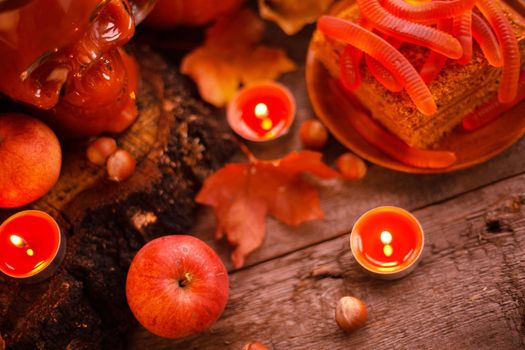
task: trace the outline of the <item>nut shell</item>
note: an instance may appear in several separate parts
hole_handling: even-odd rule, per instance
[[[299,133],[300,139],[304,147],[309,149],[316,150],[321,150],[325,146],[328,139],[328,133],[326,129],[322,123],[317,120],[313,119],[308,119],[301,124]]]
[[[86,151],[86,155],[89,161],[94,164],[102,166],[106,164],[107,159],[117,150],[117,143],[115,139],[108,137],[100,137],[90,143]]]
[[[367,172],[367,168],[366,164],[362,159],[351,153],[345,153],[336,158],[336,165],[338,169],[342,175],[345,179],[355,181],[360,180],[365,177]]]
[[[337,305],[335,315],[336,321],[341,329],[347,332],[351,332],[359,328],[363,327],[366,323],[368,318],[368,314],[366,306],[363,301],[357,298],[347,296],[340,299]]]
[[[136,162],[133,156],[128,152],[122,149],[119,149],[109,157],[107,161],[107,171],[109,179],[112,181],[118,182],[125,181],[133,175],[136,166]]]
[[[258,341],[254,341],[247,344],[243,347],[243,350],[269,350],[269,348],[267,346],[262,343]]]

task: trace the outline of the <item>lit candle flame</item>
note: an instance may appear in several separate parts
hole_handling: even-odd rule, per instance
[[[258,103],[255,107],[254,112],[256,117],[260,119],[265,119],[268,117],[269,113],[267,105],[263,103]]]
[[[391,233],[388,231],[383,231],[382,233],[381,231],[380,239],[383,244],[387,245],[391,243],[393,238]]]
[[[10,240],[13,245],[20,248],[26,247],[28,245],[26,241],[21,237],[13,234],[13,235],[10,236]]]

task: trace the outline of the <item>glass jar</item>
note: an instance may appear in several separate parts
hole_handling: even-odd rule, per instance
[[[125,129],[135,118],[138,112],[135,106],[135,91],[137,84],[137,68],[133,60],[120,47],[128,42],[134,34],[135,24],[145,17],[154,4],[153,0],[37,0],[0,0],[0,8],[9,9],[0,13],[0,88],[0,92],[15,100],[38,108],[35,113],[44,117],[55,129],[71,136],[92,136],[105,131],[119,132]]]

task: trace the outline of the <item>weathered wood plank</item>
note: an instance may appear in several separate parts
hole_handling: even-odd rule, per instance
[[[157,338],[144,331],[135,333],[130,342],[132,349],[241,349],[244,343],[258,338],[275,349],[345,349],[354,348],[379,349],[525,349],[525,181],[525,175],[520,175],[415,212],[426,232],[426,246],[422,263],[410,276],[398,281],[380,281],[366,275],[360,270],[350,253],[346,234],[325,242],[232,274],[230,301],[222,318],[210,331],[188,340],[176,342]],[[362,298],[369,307],[369,322],[365,328],[349,335],[339,331],[333,319],[335,303],[343,295],[353,295]],[[311,273],[321,265],[328,272],[315,276]],[[348,217],[348,228],[353,223]]]

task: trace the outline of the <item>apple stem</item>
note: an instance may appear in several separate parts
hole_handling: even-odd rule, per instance
[[[192,277],[190,273],[185,273],[184,277],[178,281],[179,286],[182,288],[183,288],[190,284]]]

